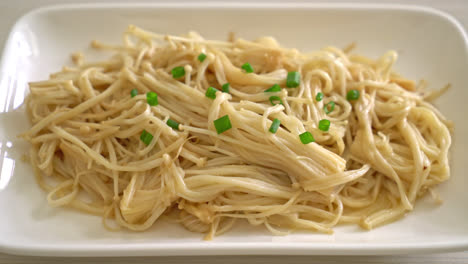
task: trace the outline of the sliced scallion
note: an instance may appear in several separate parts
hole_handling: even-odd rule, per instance
[[[136,89],[132,89],[130,93],[132,98],[138,95],[138,90]]]
[[[330,125],[330,121],[327,119],[323,119],[319,121],[319,123],[318,128],[322,131],[327,132],[329,129]]]
[[[322,100],[324,96],[322,92],[321,92],[317,93],[317,94],[315,98],[317,102],[321,101]]]
[[[272,123],[269,129],[269,133],[270,132],[274,134],[276,133],[279,127],[281,122],[280,121],[279,119],[275,118]]]
[[[289,72],[287,76],[286,85],[289,88],[295,88],[299,86],[300,82],[300,73],[298,72]]]
[[[347,95],[347,99],[348,101],[355,100],[359,99],[360,93],[358,90],[351,90],[349,91],[348,91]]]
[[[158,101],[158,97],[157,93],[151,91],[146,94],[147,102],[150,106],[157,106],[159,104]]]
[[[216,93],[218,90],[213,87],[209,87],[206,91],[205,96],[209,98],[214,99],[216,98]]]
[[[323,108],[325,113],[327,114],[331,113],[334,110],[335,106],[335,102],[333,101],[328,102],[330,103],[325,104]]]
[[[240,67],[247,73],[253,73],[254,71],[254,70],[250,63],[247,62],[245,63]]]
[[[153,135],[148,132],[145,130],[143,130],[140,136],[140,140],[146,145],[148,146],[151,142],[153,139]]]
[[[222,92],[227,93],[229,93],[230,85],[229,83],[224,83],[226,84],[222,85]]]
[[[314,137],[313,136],[310,132],[305,132],[299,135],[300,139],[303,144],[308,144],[315,141]]]
[[[168,126],[176,130],[179,130],[179,123],[177,121],[170,119],[168,119],[166,123]]]
[[[280,92],[281,90],[281,88],[278,84],[274,84],[273,86],[264,91],[265,92]]]
[[[280,97],[276,96],[271,96],[270,98],[269,96],[269,100],[272,105],[280,104],[284,104],[283,103]]]
[[[224,115],[226,116],[221,117],[213,121],[216,130],[218,134],[220,134],[232,128],[232,126],[228,115]]]
[[[202,62],[206,59],[207,55],[203,53],[200,53],[198,57],[198,59],[201,63]]]
[[[174,68],[173,68],[171,72],[174,79],[177,79],[183,77],[185,74],[185,70],[183,66],[179,66]]]

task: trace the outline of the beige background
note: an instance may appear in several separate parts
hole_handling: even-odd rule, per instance
[[[0,253],[0,264],[29,263],[35,263],[39,264],[46,263],[74,264],[83,263],[111,263],[116,264],[130,263],[134,264],[139,263],[200,263],[207,264],[214,263],[237,264],[241,263],[272,264],[309,263],[307,264],[357,263],[361,264],[368,263],[422,263],[426,264],[439,263],[468,263],[468,251],[462,252],[428,255],[392,256],[321,256],[317,257],[313,256],[228,256],[202,257],[152,257],[130,258],[63,258],[41,257],[26,257],[9,255]],[[0,0],[0,48],[2,48],[5,40],[10,29],[19,16],[30,10],[41,6],[59,3],[63,3],[78,2],[82,3],[91,2],[124,2],[119,0],[109,1],[100,1],[78,0],[74,1],[56,0]],[[359,2],[412,4],[433,7],[448,12],[457,18],[467,30],[468,26],[468,0],[415,0],[411,1],[399,0],[360,0]],[[347,0],[333,0],[327,2],[354,2]],[[147,0],[139,0],[139,2],[151,2]]]

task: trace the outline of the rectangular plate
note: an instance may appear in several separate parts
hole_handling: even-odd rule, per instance
[[[468,131],[466,106],[468,77],[467,40],[464,30],[452,17],[439,11],[420,7],[388,5],[270,4],[228,4],[220,3],[190,4],[132,4],[120,5],[100,4],[57,6],[38,9],[22,17],[13,28],[6,45],[0,67],[0,250],[8,253],[34,255],[76,256],[186,255],[261,254],[396,254],[412,252],[431,252],[468,249],[468,183],[466,175]],[[27,81],[47,79],[49,73],[60,70],[61,66],[70,63],[69,54],[74,51],[87,49],[89,42],[93,39],[117,43],[129,23],[160,33],[179,34],[194,30],[211,39],[225,39],[231,30],[247,40],[267,34],[276,37],[283,45],[309,51],[328,45],[342,47],[352,42],[358,43],[357,52],[373,57],[379,56],[389,49],[396,49],[401,56],[395,68],[410,79],[428,79],[431,88],[438,88],[450,81],[454,87],[438,102],[443,113],[456,123],[452,153],[452,179],[438,188],[445,202],[437,207],[431,199],[426,198],[418,202],[414,211],[399,221],[371,231],[365,231],[355,226],[339,226],[333,235],[299,232],[283,237],[273,236],[263,228],[242,225],[210,242],[202,241],[202,235],[189,232],[177,225],[158,221],[148,232],[110,232],[104,229],[100,218],[65,209],[52,208],[46,204],[46,195],[36,184],[30,166],[21,160],[21,155],[28,152],[28,145],[15,137],[28,128],[24,107],[20,106],[27,91]]]

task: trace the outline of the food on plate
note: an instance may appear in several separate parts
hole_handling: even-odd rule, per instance
[[[66,206],[103,217],[105,226],[112,228],[111,220],[120,227],[138,231],[147,230],[159,219],[167,215],[191,231],[205,233],[207,239],[227,231],[241,218],[253,225],[262,225],[275,234],[286,234],[292,230],[308,230],[331,233],[334,226],[347,223],[356,224],[368,229],[394,221],[413,209],[418,198],[428,192],[436,196],[433,188],[450,177],[448,153],[451,142],[450,131],[453,125],[430,103],[450,86],[434,91],[426,91],[424,82],[416,83],[395,72],[393,66],[397,59],[397,52],[389,51],[376,60],[352,53],[352,46],[342,49],[330,46],[310,53],[283,47],[272,37],[261,37],[253,41],[232,37],[229,41],[209,40],[194,32],[179,36],[157,34],[130,25],[123,35],[123,44],[113,46],[94,41],[91,46],[111,56],[104,61],[94,61],[78,52],[72,55],[75,65],[52,74],[48,80],[31,82],[26,104],[32,127],[20,136],[31,143],[31,162],[36,171],[37,181],[48,193],[47,199],[51,206]]]

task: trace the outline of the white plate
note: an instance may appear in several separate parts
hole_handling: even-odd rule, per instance
[[[175,255],[268,254],[389,254],[413,252],[431,252],[468,249],[468,184],[465,167],[468,162],[466,153],[468,129],[466,118],[466,108],[468,75],[467,38],[460,24],[447,14],[427,8],[402,6],[283,4],[208,4],[107,5],[103,4],[62,6],[39,9],[24,16],[15,25],[6,44],[1,64],[0,95],[0,250],[14,254],[72,256]],[[209,38],[224,39],[230,30],[245,38],[252,38],[262,35],[273,35],[284,45],[306,51],[329,45],[343,46],[354,41],[358,43],[358,52],[371,56],[377,56],[389,49],[395,49],[401,54],[396,68],[406,76],[415,79],[425,78],[433,88],[452,82],[453,88],[439,102],[441,110],[456,123],[455,139],[452,151],[452,179],[438,188],[446,203],[438,207],[429,199],[418,202],[415,210],[400,221],[371,231],[364,231],[354,226],[339,226],[333,235],[298,232],[284,237],[277,237],[258,227],[241,226],[210,242],[203,241],[200,234],[191,233],[174,224],[158,223],[147,232],[109,232],[103,228],[100,218],[65,209],[53,209],[47,205],[44,192],[36,185],[30,166],[20,160],[21,155],[27,152],[28,145],[16,138],[16,134],[28,128],[24,110],[20,107],[29,81],[45,79],[50,72],[56,71],[69,62],[69,53],[78,50],[84,50],[92,39],[115,42],[120,41],[121,33],[130,23],[158,32],[174,34],[195,30]]]

